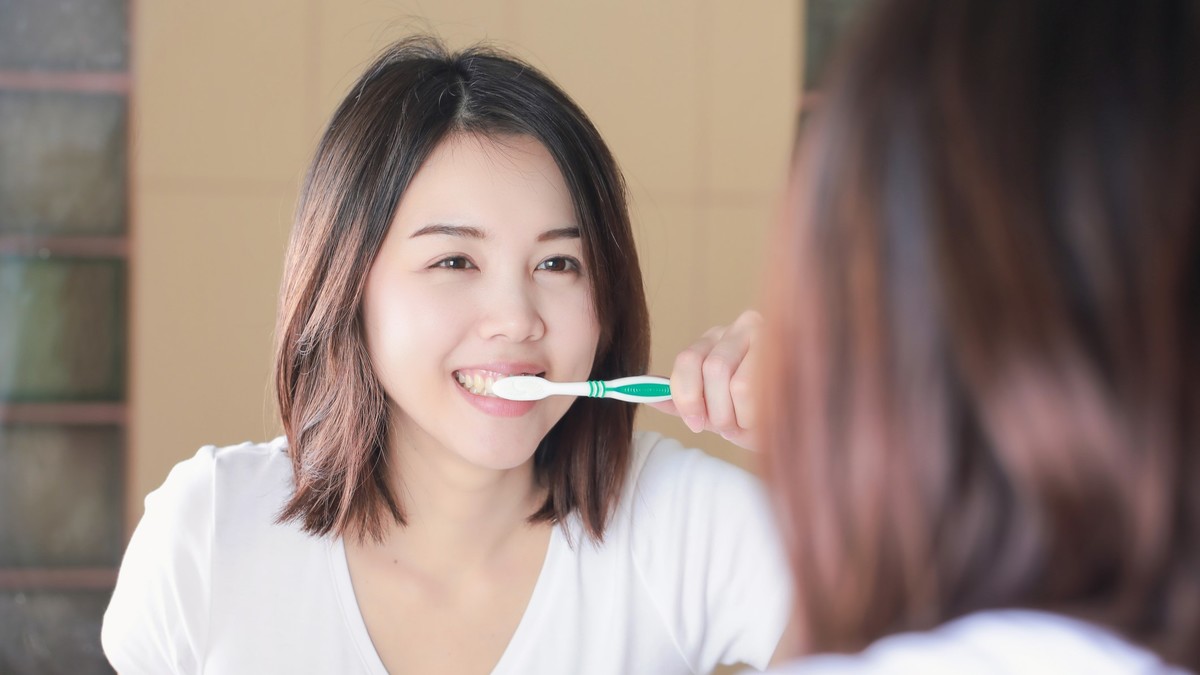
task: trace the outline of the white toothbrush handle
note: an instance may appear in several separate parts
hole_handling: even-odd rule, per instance
[[[589,396],[591,389],[589,382],[553,382],[546,380],[542,380],[546,383],[547,395],[564,395],[581,397],[585,397]]]

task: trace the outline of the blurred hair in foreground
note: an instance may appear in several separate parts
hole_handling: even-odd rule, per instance
[[[805,131],[768,286],[765,466],[797,577],[802,649],[807,653],[856,651],[885,634],[930,628],[977,610],[1016,607],[1050,610],[1106,626],[1178,664],[1200,670],[1200,193],[1200,4],[1193,0],[1104,2],[1051,0],[897,0],[877,4],[835,62],[826,96]]]

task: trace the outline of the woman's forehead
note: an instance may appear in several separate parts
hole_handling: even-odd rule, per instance
[[[488,136],[461,133],[449,136],[438,145],[422,165],[401,197],[393,225],[411,236],[424,229],[441,225],[474,229],[463,234],[492,236],[515,231],[538,239],[549,232],[578,227],[573,200],[555,160],[541,143],[528,136]]]

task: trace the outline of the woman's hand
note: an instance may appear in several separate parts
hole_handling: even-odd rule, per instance
[[[714,327],[676,357],[671,377],[672,400],[650,405],[662,411],[679,416],[693,432],[711,431],[744,448],[757,449],[755,434],[757,410],[753,380],[756,374],[762,319],[759,313],[749,310],[741,314],[731,325]]]

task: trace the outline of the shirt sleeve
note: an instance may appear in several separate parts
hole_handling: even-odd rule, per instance
[[[146,497],[145,512],[132,537],[122,563],[113,595],[104,617],[101,634],[102,647],[112,666],[123,675],[201,672],[208,627],[215,451],[211,446],[203,448],[194,457],[175,466],[162,486]]]
[[[718,664],[746,664],[761,670],[767,667],[787,624],[792,609],[792,583],[773,518],[760,482],[743,470],[697,450],[685,450],[674,440],[660,438],[652,449],[637,480],[637,497],[642,503],[638,509],[643,512],[638,557],[647,589],[655,598],[655,604],[694,673],[707,673]]]

